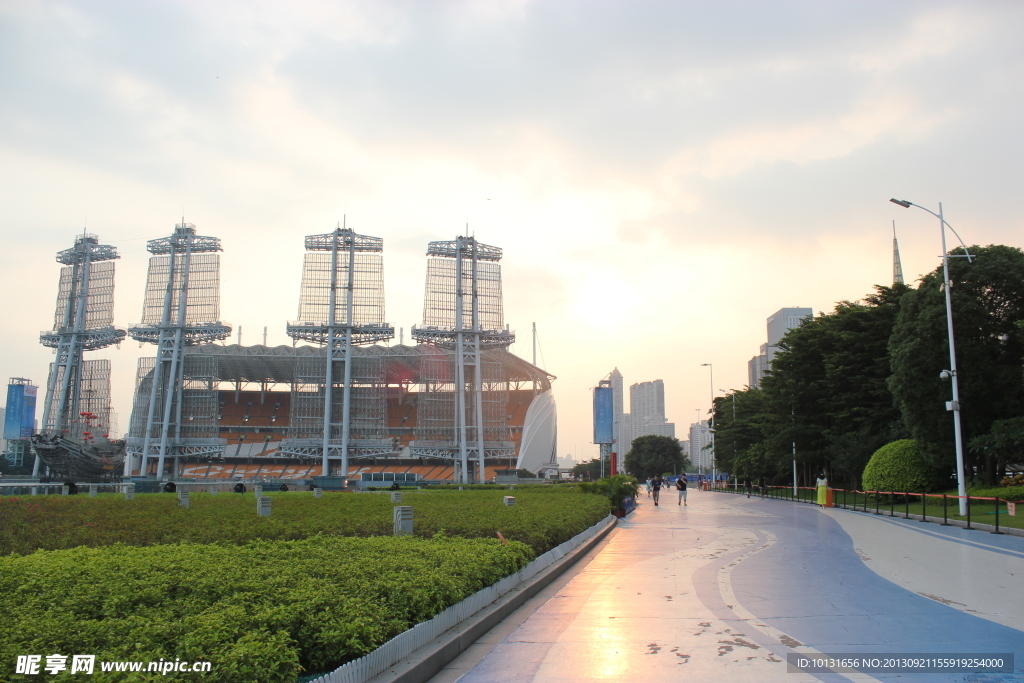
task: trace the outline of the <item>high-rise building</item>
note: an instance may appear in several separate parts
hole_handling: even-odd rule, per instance
[[[708,447],[711,443],[711,433],[708,419],[690,425],[689,432],[688,451],[692,467],[700,473],[710,472],[713,466],[713,454]]]
[[[767,343],[761,345],[759,354],[748,361],[748,385],[753,388],[758,387],[761,380],[770,368],[771,363],[777,352],[778,344],[789,330],[798,326],[803,319],[813,316],[813,310],[809,308],[796,307],[781,309],[767,318]]]
[[[620,454],[619,461],[621,462],[625,454],[629,449],[629,429],[624,423],[624,418],[629,417],[624,412],[624,390],[622,374],[615,367],[609,376],[613,394],[613,435],[614,443],[613,450]],[[627,440],[623,440],[623,436],[627,436]]]
[[[893,220],[893,284],[904,284],[904,279],[895,228],[895,223]]]
[[[630,413],[633,439],[648,435],[675,436],[675,425],[666,421],[665,410],[664,385],[663,380],[659,379],[653,381],[637,383],[630,386]]]

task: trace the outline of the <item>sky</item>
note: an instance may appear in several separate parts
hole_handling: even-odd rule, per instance
[[[53,259],[85,228],[118,249],[115,325],[140,322],[148,240],[166,236],[182,218],[223,241],[221,317],[251,343],[290,344],[284,325],[297,314],[304,235],[329,232],[343,217],[356,232],[383,237],[388,321],[405,332],[421,322],[426,245],[470,230],[480,241],[501,247],[506,320],[519,337],[512,351],[530,361],[532,323],[539,336],[538,363],[552,373],[559,418],[559,455],[593,458],[590,390],[616,366],[627,383],[664,379],[668,417],[680,437],[716,394],[746,386],[746,362],[766,339],[766,318],[781,307],[804,306],[820,312],[891,282],[891,244],[894,219],[908,283],[940,264],[938,220],[888,202],[894,196],[939,210],[968,244],[1024,246],[1020,192],[1024,154],[1024,4],[1013,1],[837,1],[464,0],[81,2],[0,0],[0,281],[4,331],[0,338],[0,377],[27,377],[44,386],[52,352],[38,344],[38,332],[51,328],[60,266]],[[115,408],[127,428],[136,359],[154,350],[131,341],[88,357],[112,359]]]

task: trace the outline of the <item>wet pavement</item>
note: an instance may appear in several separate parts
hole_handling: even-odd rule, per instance
[[[667,495],[658,507],[648,498],[578,565],[494,629],[433,679],[437,683],[621,681],[638,676],[643,681],[860,681],[867,680],[966,681],[964,673],[806,673],[787,667],[787,655],[852,654],[931,655],[1015,653],[1017,672],[1024,672],[1024,539],[850,511],[732,494],[692,491],[686,508]],[[995,680],[1024,680],[1011,674]]]

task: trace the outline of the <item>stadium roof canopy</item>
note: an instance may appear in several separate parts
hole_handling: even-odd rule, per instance
[[[293,383],[297,358],[324,358],[323,347],[303,346],[294,347],[282,345],[274,347],[208,344],[186,348],[186,356],[215,357],[218,365],[217,379],[222,382],[241,383]],[[429,344],[420,344],[413,346],[402,345],[357,347],[353,348],[355,356],[382,356],[385,364],[385,374],[388,384],[419,383],[421,362],[425,357],[454,356],[454,351]],[[508,382],[537,382],[542,390],[547,390],[556,377],[503,349],[482,350],[483,360],[502,363],[508,368]]]

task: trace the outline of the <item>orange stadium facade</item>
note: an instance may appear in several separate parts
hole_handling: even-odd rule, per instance
[[[168,451],[173,479],[211,482],[256,481],[307,483],[323,473],[325,389],[323,348],[311,346],[253,346],[202,344],[185,350],[182,398],[173,445]],[[449,370],[454,364],[454,352],[431,344],[385,346],[379,344],[356,349],[353,361],[351,438],[348,444],[348,480],[363,486],[392,482],[453,482],[458,453],[452,449],[455,396]],[[473,480],[492,480],[498,470],[525,468],[532,471],[556,461],[556,414],[550,385],[554,376],[500,347],[483,351],[483,428],[486,441],[483,478],[471,462]],[[156,447],[158,434],[145,435],[152,390],[154,359],[141,359],[129,435],[126,471],[132,476],[157,476],[157,460],[151,457],[142,473],[137,454]],[[341,475],[341,454],[334,441],[329,440],[328,476]],[[331,424],[342,409],[342,386],[336,383]]]

